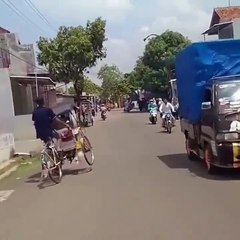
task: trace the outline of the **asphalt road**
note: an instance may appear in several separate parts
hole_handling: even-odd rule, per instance
[[[94,127],[87,131],[95,148],[96,161],[92,172],[83,171],[78,172],[71,169],[65,170],[65,176],[61,184],[39,189],[35,180],[39,175],[31,176],[10,186],[14,191],[6,201],[0,202],[0,240],[41,240],[56,239],[61,240],[72,239],[95,240],[195,240],[235,240],[239,238],[240,207],[240,174],[235,172],[220,172],[218,176],[210,177],[201,162],[189,162],[185,154],[183,137],[178,126],[173,131],[171,135],[162,132],[159,125],[154,126],[148,124],[148,114],[134,113],[124,114],[119,111],[111,113],[106,121],[97,121]],[[87,167],[81,164],[82,169]]]

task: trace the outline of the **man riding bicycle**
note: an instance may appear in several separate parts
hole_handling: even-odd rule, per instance
[[[59,139],[58,135],[53,127],[53,124],[57,123],[60,127],[64,128],[65,127],[69,129],[71,127],[65,123],[58,118],[57,117],[53,111],[53,110],[44,106],[44,100],[42,97],[38,97],[35,101],[37,105],[37,107],[34,111],[32,115],[32,120],[34,123],[35,128],[36,132],[36,136],[37,138],[42,140],[45,144],[50,140],[56,139],[57,140]],[[55,143],[55,144],[59,145],[56,143]]]

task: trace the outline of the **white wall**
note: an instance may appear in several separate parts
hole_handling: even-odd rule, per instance
[[[14,130],[14,109],[13,104],[11,87],[8,69],[0,69],[0,110],[1,108],[0,115],[0,162],[9,159],[10,156],[14,149],[14,138],[13,134]]]
[[[235,39],[240,39],[240,19],[235,19],[233,23],[234,38]]]
[[[68,105],[74,104],[74,98],[72,97],[67,97],[59,96],[58,94],[57,99],[57,104],[59,105],[63,105],[70,104]]]
[[[14,133],[15,141],[24,140],[31,140],[36,139],[36,135],[34,126],[32,120],[32,116],[31,114],[29,115],[23,115],[15,116],[14,119]]]

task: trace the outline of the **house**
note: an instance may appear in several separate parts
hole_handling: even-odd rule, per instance
[[[35,139],[35,132],[31,117],[31,115],[34,109],[34,99],[38,96],[43,96],[45,100],[46,105],[53,108],[56,104],[56,99],[55,84],[45,71],[37,71],[33,44],[22,44],[18,38],[17,34],[0,27],[0,101],[1,107],[0,120],[1,124],[0,129],[0,162],[3,160],[8,159],[11,154],[14,150],[14,140]]]
[[[229,7],[223,7],[215,8],[213,11],[212,17],[209,29],[202,33],[205,38],[205,35],[214,36],[212,35],[217,35],[219,39],[239,39],[240,37],[240,6],[233,6]]]

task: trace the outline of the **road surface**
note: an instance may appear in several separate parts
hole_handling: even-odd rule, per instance
[[[224,172],[214,177],[208,176],[204,167],[200,162],[189,162],[186,158],[184,147],[184,141],[178,125],[171,135],[162,133],[159,125],[154,126],[148,124],[148,114],[134,113],[124,114],[119,111],[111,112],[107,121],[97,121],[94,127],[89,129],[88,133],[91,138],[95,148],[96,162],[91,172],[81,171],[65,170],[65,176],[61,184],[39,189],[33,178],[39,175],[32,176],[9,185],[9,189],[0,190],[14,190],[0,204],[0,240],[41,240],[56,239],[61,240],[72,239],[95,240],[195,240],[235,240],[239,238],[240,207],[240,178],[238,173]]]

